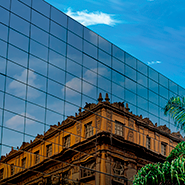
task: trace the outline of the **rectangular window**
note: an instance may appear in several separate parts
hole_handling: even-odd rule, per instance
[[[150,148],[150,137],[147,136],[146,139],[146,146],[149,150]]]
[[[48,157],[52,155],[52,144],[48,145],[46,147],[46,156]]]
[[[0,180],[4,179],[3,178],[3,175],[4,169],[3,167],[0,171]]]
[[[35,164],[39,163],[40,161],[39,151],[37,151],[33,154],[35,154]]]
[[[116,120],[115,121],[115,134],[122,136],[124,136],[124,124]]]
[[[161,153],[162,155],[166,155],[166,144],[162,143],[161,144]]]
[[[87,138],[93,135],[93,131],[92,122],[91,122],[85,125],[85,137]]]
[[[10,168],[11,166],[11,175],[14,175],[14,171],[15,167],[14,169],[14,164],[11,164]]]
[[[26,166],[26,157],[22,159],[22,167],[25,168]]]
[[[65,147],[70,147],[70,135],[66,135],[68,136],[65,136],[63,141],[65,142],[63,142],[64,144],[63,143],[64,146]]]

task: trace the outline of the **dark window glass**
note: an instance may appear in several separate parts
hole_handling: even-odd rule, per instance
[[[146,99],[148,99],[148,89],[138,84],[137,85],[137,94],[142,97]]]
[[[51,50],[49,52],[49,63],[50,63],[60,68],[65,70],[65,57],[64,57],[61,55]]]
[[[84,39],[88,41],[97,46],[97,38],[98,38],[97,34],[88,29],[89,28],[84,27]]]
[[[109,66],[111,66],[111,56],[99,49],[99,56],[98,54],[99,58],[99,61]]]
[[[10,29],[9,36],[9,42],[14,45],[26,51],[28,50],[28,44],[29,38],[20,34],[17,32]]]
[[[131,80],[127,78],[125,78],[125,88],[126,88],[131,91],[135,93],[136,93],[136,83]]]
[[[43,45],[40,44],[32,40],[30,40],[30,52],[34,55],[46,61],[47,61],[48,52],[48,48],[43,46]]]
[[[9,17],[9,11],[5,10],[4,8],[0,7],[1,16],[0,17],[0,22],[4,23],[4,24],[8,25]]]
[[[165,87],[168,88],[168,79],[162,75],[160,73],[159,76],[159,83]]]
[[[52,6],[51,7],[51,19],[58,23],[59,24],[65,27],[67,27],[67,15],[66,15]]]
[[[95,58],[97,58],[97,47],[96,47],[93,45],[85,41],[84,42],[84,52],[91,56]]]
[[[136,94],[133,93],[125,89],[125,99],[126,101],[131,103],[135,105],[136,105]]]
[[[69,17],[68,18],[68,29],[75,33],[76,34],[82,37],[82,33],[83,27],[81,24]]]
[[[149,90],[149,100],[154,103],[158,105],[158,95],[153,92]]]
[[[0,0],[0,5],[4,7],[9,10],[10,6],[10,0]]]
[[[47,74],[47,63],[31,55],[30,54],[29,61],[29,68],[33,70],[34,71],[46,76]]]
[[[13,0],[11,6],[11,11],[15,13],[25,19],[29,21],[30,21],[30,8],[25,5],[19,1],[17,0]],[[23,1],[26,2],[25,0]]]
[[[162,86],[160,84],[159,87],[159,94],[165,98],[168,99],[168,90]]]
[[[82,62],[82,52],[81,52],[74,48],[68,45],[67,54],[68,58],[69,58],[81,64]]]
[[[158,93],[158,83],[154,82],[153,80],[149,79],[149,89],[156,93]]]
[[[8,59],[9,59],[21,65],[26,66],[27,66],[28,54],[25,52],[13,46],[9,45],[8,54]]]
[[[45,32],[33,25],[31,25],[31,38],[38,42],[41,42],[39,43],[46,45],[44,46],[48,46],[48,33]]]
[[[32,23],[43,29],[48,32],[49,30],[49,19],[48,19],[42,15],[33,10],[32,11]]]
[[[66,29],[62,27],[55,23],[56,22],[51,21],[51,28],[50,33],[54,35],[60,39],[64,41],[66,41]]]
[[[173,82],[169,80],[169,89],[175,93],[177,94],[177,84],[176,84]]]
[[[113,69],[114,69],[118,71],[123,74],[124,74],[124,66],[125,64],[115,58],[112,58],[113,62],[112,60],[112,65]]]
[[[7,41],[8,27],[3,25],[3,24],[0,23],[0,32],[1,30],[0,38],[4,40],[5,41]]]
[[[125,66],[125,75],[129,77],[134,80],[136,80],[136,71],[130,67],[126,65]]]
[[[6,60],[4,58],[0,57],[0,65],[1,63],[0,68],[0,73],[5,74],[5,72]],[[1,86],[2,86],[2,85],[1,84]]]
[[[6,57],[7,43],[0,40],[0,56]]]
[[[96,72],[97,72],[97,61],[90,57],[84,54],[83,55],[83,65],[88,68]]]
[[[50,13],[50,5],[42,0],[32,0],[32,7],[38,11],[39,12],[43,14],[48,17],[49,17]]]
[[[146,75],[147,75],[148,66],[145,64],[137,60],[137,70],[142,73]]]
[[[127,64],[135,69],[136,69],[136,59],[127,53],[125,53],[125,63]]]
[[[20,32],[28,36],[29,36],[29,23],[26,21],[13,14],[11,14],[11,17],[10,26]]]
[[[124,62],[124,58],[125,52],[119,48],[114,45],[113,46],[113,56],[118,59]]]
[[[66,53],[66,44],[62,41],[50,35],[50,48],[63,55],[67,54]]]
[[[110,54],[111,54],[111,43],[106,40],[103,38],[99,36],[99,48],[105,51]]]
[[[149,77],[153,80],[157,82],[158,82],[158,72],[157,72],[151,68],[149,66]]]
[[[68,32],[68,43],[80,50],[82,50],[82,39],[76,35],[72,33],[69,31]]]
[[[146,88],[148,86],[147,83],[148,78],[140,73],[138,71],[137,74],[137,82],[145,86]]]

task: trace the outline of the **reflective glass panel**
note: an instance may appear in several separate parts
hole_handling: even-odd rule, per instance
[[[162,75],[160,73],[159,76],[159,83],[165,87],[168,88],[168,79]]]
[[[112,65],[113,69],[118,70],[116,71],[120,71],[119,72],[124,74],[124,63],[123,63],[115,58],[112,58]]]
[[[84,81],[91,83],[91,84],[96,85],[97,83],[97,73],[94,72],[94,71],[84,68],[83,69],[83,77]]]
[[[158,105],[159,101],[158,103],[158,95],[153,92],[149,90],[149,100],[154,103]]]
[[[111,43],[106,40],[103,38],[99,36],[99,48],[105,51],[110,54],[111,54]]]
[[[29,38],[20,34],[17,32],[11,29],[10,28],[9,37],[9,42],[14,45],[26,51],[28,50],[28,44]]]
[[[34,55],[46,61],[47,61],[48,52],[48,48],[32,40],[30,40],[30,52]]]
[[[0,40],[0,56],[6,57],[7,43],[3,41]]]
[[[168,99],[168,90],[162,86],[160,84],[159,87],[159,94],[165,98]]]
[[[99,60],[100,61],[105,64],[109,66],[111,66],[111,56],[108,54],[99,49],[98,52],[99,50],[99,56],[98,54],[99,58],[98,56]]]
[[[97,41],[98,37],[97,34],[88,29],[89,28],[84,27],[84,39],[88,41],[97,46]]]
[[[142,97],[146,99],[148,99],[148,89],[138,84],[137,85],[137,94]]]
[[[18,0],[28,5],[29,6],[31,6],[31,0]]]
[[[125,88],[126,88],[131,91],[135,93],[136,93],[136,83],[133,81],[125,77]]]
[[[37,11],[43,14],[48,17],[49,17],[50,13],[50,5],[42,0],[32,0],[32,8],[36,9]]]
[[[137,82],[141,84],[146,87],[148,86],[147,81],[148,83],[148,78],[140,73],[138,71],[137,73]]]
[[[134,68],[135,70],[136,68],[136,59],[129,54],[127,53],[125,53],[125,63]]]
[[[73,62],[72,60],[68,59],[67,62],[67,72],[71,73],[71,74],[76,76],[80,78],[81,76],[81,74],[82,66],[77,63]]]
[[[7,9],[11,8],[10,7],[10,0],[0,0],[0,5],[6,8]]]
[[[5,24],[8,25],[9,17],[9,11],[5,10],[4,8],[0,7],[1,16],[0,17],[0,22]]]
[[[1,63],[0,68],[0,73],[5,74],[6,60],[4,58],[0,57],[0,65]]]
[[[118,97],[120,97],[118,98],[124,100],[124,88],[121,86],[114,83],[112,83],[112,94],[113,94]]]
[[[90,57],[84,54],[83,55],[83,65],[88,68],[96,72],[97,72],[97,61]]]
[[[135,105],[136,105],[136,94],[133,93],[128,90],[125,89],[125,100]]]
[[[49,30],[49,19],[48,19],[42,15],[33,10],[32,11],[32,23],[36,25],[44,30],[48,32]]]
[[[17,0],[13,0],[11,6],[11,11],[15,13],[25,19],[29,21],[30,21],[30,8],[25,5],[19,1]],[[26,2],[26,0],[22,1],[24,0],[21,1]]]
[[[72,45],[72,46],[78,48],[76,49],[82,50],[82,39],[76,35],[69,31],[68,32],[68,43]]]
[[[149,79],[149,89],[158,94],[159,90],[158,92],[159,87],[158,89],[158,83],[154,82],[153,80]]]
[[[145,99],[138,96],[137,99],[137,105],[138,107],[144,109],[142,110],[148,111],[148,101]]]
[[[39,43],[46,45],[44,46],[48,46],[48,34],[37,27],[33,25],[31,25],[31,38],[38,42],[41,42]]]
[[[81,37],[82,37],[82,33],[83,27],[81,24],[69,17],[68,18],[68,29],[70,30],[74,33],[80,36]]]
[[[85,41],[84,42],[84,52],[93,57],[96,59],[97,59],[97,47],[96,47],[93,45]]]
[[[82,52],[81,52],[74,48],[68,45],[67,48],[68,46],[67,53],[67,57],[81,64],[82,62]]]
[[[178,88],[177,84],[176,84],[173,82],[169,80],[169,89],[175,93],[177,94],[177,88]]]
[[[56,23],[52,21],[51,22],[51,28],[50,33],[62,40],[65,41],[66,41],[66,34],[67,30],[61,26]]]
[[[52,6],[51,7],[51,19],[58,23],[59,24],[65,27],[67,27],[67,15],[66,15],[57,9]]]
[[[29,36],[29,23],[26,21],[13,14],[11,14],[11,17],[10,26],[20,32],[26,35],[27,36]]]
[[[125,75],[129,77],[134,80],[136,80],[136,71],[130,67],[126,65],[125,66]]]
[[[158,82],[158,72],[157,72],[151,68],[149,66],[148,70],[149,68],[149,77],[153,80],[157,82]]]
[[[125,77],[121,74],[114,71],[112,71],[112,81],[113,81],[118,84],[122,86],[123,87],[124,87]]]
[[[5,41],[7,41],[8,27],[0,23],[0,27],[1,33],[0,38],[4,40]]]
[[[118,59],[122,61],[123,63],[124,61],[125,54],[124,51],[114,45],[113,46],[113,56]]]
[[[143,75],[147,75],[148,67],[147,65],[137,60],[137,69],[139,72],[145,74]]]

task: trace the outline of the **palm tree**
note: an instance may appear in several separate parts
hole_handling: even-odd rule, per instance
[[[165,107],[164,108],[164,114],[166,115],[170,115],[171,118],[173,118],[175,125],[179,128],[185,132],[185,95],[184,97],[176,96],[177,97],[173,97],[169,99]]]

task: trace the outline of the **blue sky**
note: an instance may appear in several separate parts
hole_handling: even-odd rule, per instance
[[[74,18],[92,30],[129,53],[138,59],[147,64],[172,80],[185,88],[185,77],[184,73],[185,59],[185,19],[184,21],[185,13],[185,0],[116,0],[101,0],[97,1],[93,0],[46,0],[46,1]]]

